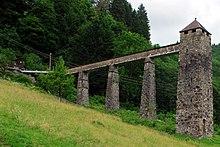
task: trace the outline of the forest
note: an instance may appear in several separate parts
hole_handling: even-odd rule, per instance
[[[23,62],[22,67],[29,70],[50,70],[48,65],[50,54],[52,54],[52,69],[58,72],[61,71],[65,73],[66,69],[125,55],[148,50],[160,46],[151,42],[150,28],[147,10],[142,3],[137,10],[133,9],[130,3],[125,0],[2,0],[0,7],[0,75],[5,78],[12,78],[10,73],[7,72],[6,66],[18,60]],[[175,113],[176,105],[176,91],[178,71],[178,55],[170,55],[165,57],[155,58],[156,69],[157,111],[163,113]],[[122,108],[139,111],[143,73],[144,61],[140,60],[135,62],[122,64],[119,69],[120,75],[120,104]],[[76,101],[75,91],[77,75],[67,78],[66,83],[59,85],[65,89],[57,87],[48,87],[46,80],[52,77],[57,77],[56,72],[52,75],[40,76],[37,79],[36,84],[46,89],[52,88],[49,90],[56,95],[73,102]],[[212,44],[213,54],[213,79],[214,109],[215,123],[220,125],[220,74],[219,70],[220,66],[220,44]],[[90,85],[90,96],[95,96],[97,102],[104,103],[98,96],[105,96],[108,69],[104,68],[91,72],[89,76]],[[55,67],[55,63],[60,63],[61,66]],[[55,83],[52,84],[57,86],[59,82]]]

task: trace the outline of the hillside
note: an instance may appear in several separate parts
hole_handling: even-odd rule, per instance
[[[79,106],[61,103],[53,97],[42,93],[37,92],[28,88],[23,87],[18,84],[0,80],[0,134],[0,144],[16,146],[37,146],[42,145],[49,146],[128,146],[192,146],[190,144],[167,135],[142,126],[133,126],[122,122],[120,118],[99,112]]]
[[[21,81],[25,79],[21,76],[15,76],[7,72],[6,67],[9,65],[28,70],[47,70],[50,56],[51,58],[50,66],[55,67],[60,56],[62,56],[65,63],[66,68],[71,68],[87,64],[101,61],[134,53],[145,51],[149,49],[156,48],[160,46],[151,40],[151,32],[150,28],[155,26],[149,26],[151,21],[148,18],[148,11],[142,3],[135,11],[127,0],[111,1],[111,10],[109,0],[105,0],[100,3],[100,0],[61,0],[36,0],[29,2],[25,0],[8,1],[4,0],[0,6],[1,17],[0,22],[0,77],[5,78],[16,79],[13,81]],[[171,55],[153,59],[156,66],[156,83],[157,113],[171,113],[175,114],[176,106],[176,97],[178,73],[178,55]],[[120,103],[122,108],[132,110],[139,111],[140,104],[144,64],[143,60],[121,64],[119,65],[120,83]],[[214,99],[214,123],[220,125],[220,76],[219,72],[220,64],[220,44],[212,45],[213,49],[213,77]],[[89,73],[89,81],[90,97],[95,95],[104,96],[106,91],[106,84],[108,68],[103,68]],[[73,102],[76,102],[74,89],[76,84],[72,78],[69,83],[63,80],[62,85],[66,83],[65,90],[58,91],[56,86],[60,84],[45,85],[52,82],[45,82],[45,79],[51,78],[37,78],[37,82],[40,87],[50,91],[54,95],[58,95]],[[54,78],[56,75],[51,80],[55,82]],[[176,30],[177,35],[179,30]]]

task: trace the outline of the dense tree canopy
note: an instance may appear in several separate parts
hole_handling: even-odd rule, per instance
[[[1,1],[0,10],[0,17],[1,15],[0,22],[0,28],[4,28],[4,25],[8,24],[6,25],[17,26],[18,24],[18,19],[22,17],[25,7],[24,4],[24,0],[3,0]],[[3,25],[1,24],[5,24]]]
[[[51,0],[42,0],[38,1],[33,1],[35,2],[34,4],[30,3],[26,3],[27,10],[25,12],[24,16],[21,18],[19,18],[19,23],[18,32],[22,38],[22,42],[26,44],[27,45],[29,45],[38,50],[47,53],[51,53],[49,52],[55,53],[59,46],[59,39],[57,35],[56,35],[58,32],[56,28],[57,25],[56,20],[56,15],[54,7],[54,4],[49,1]]]

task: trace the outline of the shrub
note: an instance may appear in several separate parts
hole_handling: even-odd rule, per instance
[[[19,74],[21,73],[17,74],[11,72],[7,72],[5,76],[7,80],[10,80],[16,82],[22,83],[28,85],[29,84],[33,84],[31,77],[28,76],[24,74]]]
[[[97,95],[90,97],[90,103],[93,105],[105,105],[105,97],[104,96],[100,96]]]
[[[220,135],[220,126],[216,124],[214,126],[214,130],[217,135]]]
[[[14,79],[11,79],[14,81],[26,84],[32,84],[32,80],[31,77],[28,76],[23,74],[19,74],[15,76]]]

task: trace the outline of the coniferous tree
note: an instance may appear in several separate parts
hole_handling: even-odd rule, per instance
[[[126,16],[126,0],[113,0],[111,6],[110,11],[113,17],[118,21],[122,22],[126,24],[125,18]]]
[[[0,28],[4,28],[4,25],[17,26],[18,24],[18,19],[22,17],[24,12],[25,7],[24,6],[24,0],[1,0],[0,9]]]
[[[56,28],[57,23],[56,22],[56,14],[54,9],[54,5],[50,0],[46,0],[44,1],[35,1],[27,3],[26,4],[27,10],[24,16],[24,17],[19,19],[19,23],[18,32],[21,37],[23,43],[32,47],[33,48],[45,53],[49,54],[50,53],[55,53],[56,51],[59,47],[59,39],[57,35],[57,31],[58,32]]]
[[[93,0],[92,3],[93,7],[97,10],[107,12],[109,12],[111,0]]]
[[[69,61],[79,64],[84,64],[93,63],[99,61],[105,60],[113,57],[113,53],[111,50],[113,43],[114,38],[116,34],[114,30],[117,26],[117,22],[113,19],[111,15],[105,15],[105,13],[97,13],[93,18],[91,21],[87,21],[84,25],[79,28],[77,35],[76,35],[72,38],[73,44],[73,46],[69,47],[67,53],[65,57],[69,59]]]
[[[112,2],[110,11],[114,18],[118,21],[122,22],[127,25],[127,26],[130,31],[138,33],[142,35],[148,40],[150,40],[150,29],[149,22],[147,14],[147,12],[144,7],[143,4],[140,5],[137,11],[132,8],[131,4],[126,1],[128,0],[113,0]]]
[[[125,17],[125,22],[129,29],[130,31],[131,29],[133,24],[133,20],[132,16],[133,18],[132,13],[133,9],[130,3],[126,2],[125,5],[125,12],[126,10]]]
[[[150,32],[149,20],[147,14],[147,12],[144,6],[143,5],[142,3],[138,8],[137,13],[137,22],[138,22],[136,27],[134,28],[133,28],[135,32],[140,34],[144,36],[147,40],[150,40],[150,34],[149,30]]]
[[[83,0],[79,0],[75,1],[71,0],[55,0],[55,7],[57,23],[58,24],[57,28],[59,32],[59,34],[58,35],[61,43],[61,47],[59,51],[58,50],[58,54],[64,54],[70,49],[75,47],[75,41],[78,35],[78,30],[86,24],[88,20],[91,20],[94,15],[95,11],[91,7],[91,3],[87,1]]]

